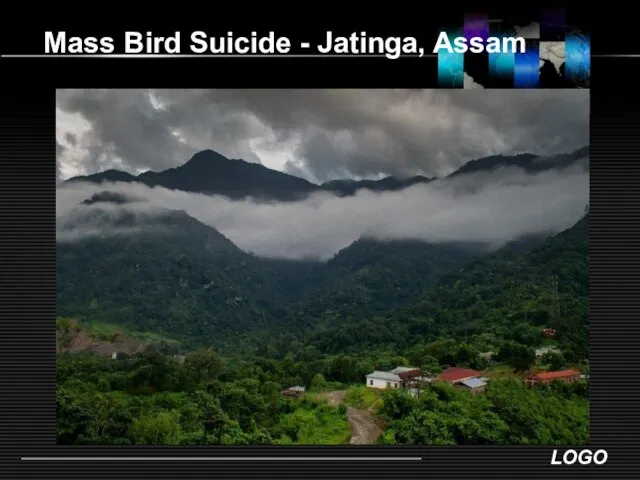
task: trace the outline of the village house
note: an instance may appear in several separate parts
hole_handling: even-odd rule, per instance
[[[474,370],[470,369],[455,367],[447,367],[437,378],[438,381],[445,382],[452,384],[456,384],[463,381],[479,377],[480,373]]]
[[[436,380],[449,383],[458,388],[466,390],[472,393],[480,393],[484,392],[489,378],[484,377],[480,377],[480,373],[472,369],[453,367],[447,367],[438,377]]]
[[[379,371],[377,370],[367,375],[366,376],[366,383],[367,387],[374,388],[382,389],[399,388],[401,383],[401,378],[396,374],[389,371]]]
[[[298,397],[302,396],[305,392],[305,390],[306,390],[304,386],[293,386],[282,390],[281,393],[283,396],[290,397]]]
[[[419,369],[408,367],[398,367],[392,371],[395,371],[401,379],[401,387],[407,390],[413,396],[418,396],[425,385],[433,381],[432,377],[424,374],[421,369]]]
[[[556,330],[553,328],[544,328],[542,331],[543,337],[548,338],[555,338],[556,336]]]
[[[366,386],[370,388],[385,389],[395,389],[400,388],[408,390],[411,395],[417,396],[424,385],[429,384],[435,380],[449,383],[463,389],[465,389],[473,393],[479,393],[484,392],[488,379],[484,377],[480,378],[480,373],[471,369],[452,367],[447,368],[436,378],[424,374],[421,369],[413,367],[398,367],[390,371],[374,371],[366,376]]]
[[[431,382],[432,378],[424,375],[421,369],[413,367],[398,367],[390,371],[374,371],[366,376],[366,386],[370,388],[385,389],[393,389],[398,388],[413,389],[419,387],[420,382]]]
[[[543,384],[547,384],[553,381],[561,381],[567,383],[572,383],[580,379],[580,372],[575,370],[563,370],[561,371],[543,372],[536,374],[527,376],[526,381],[527,385]]]
[[[480,393],[484,392],[487,384],[485,380],[480,378],[475,377],[468,379],[464,380],[456,384],[456,386],[469,391],[472,393]]]

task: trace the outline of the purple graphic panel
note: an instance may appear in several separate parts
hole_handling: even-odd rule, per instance
[[[467,41],[474,37],[479,37],[486,41],[489,35],[489,19],[487,14],[482,14],[478,13],[476,14],[469,14],[465,15],[464,24],[464,35]]]

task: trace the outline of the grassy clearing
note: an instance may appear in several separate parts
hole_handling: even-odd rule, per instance
[[[348,388],[348,385],[338,382],[327,381],[322,384],[311,387],[308,392],[312,394],[316,394],[333,391],[338,390],[344,390]]]
[[[365,386],[353,386],[348,389],[346,394],[345,403],[356,408],[363,410],[371,408],[378,409],[382,404],[381,392],[378,390],[373,388],[369,388]]]
[[[517,374],[511,366],[504,364],[494,364],[487,372],[487,376],[494,378],[521,378],[521,375]]]
[[[276,430],[276,443],[282,445],[292,444],[301,445],[340,445],[349,443],[351,431],[347,417],[337,409],[330,406],[324,402],[311,398],[304,398],[296,402],[297,406],[293,412],[282,416]]]

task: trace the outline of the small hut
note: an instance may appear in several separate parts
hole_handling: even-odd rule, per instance
[[[292,386],[281,391],[281,395],[288,397],[298,397],[302,396],[305,392],[305,387],[303,386]]]

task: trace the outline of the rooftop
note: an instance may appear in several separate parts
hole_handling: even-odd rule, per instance
[[[293,387],[286,388],[285,391],[294,391],[303,392],[305,391],[305,387],[303,386],[291,386]]]
[[[466,386],[470,388],[476,388],[486,386],[486,382],[482,381],[481,379],[477,378],[474,377],[460,382],[461,384]]]
[[[410,379],[419,377],[422,375],[422,371],[419,369],[414,369],[416,370],[405,371],[398,374],[399,377],[404,380],[406,379]]]
[[[535,378],[541,380],[549,380],[570,377],[580,375],[580,372],[575,370],[561,370],[563,371],[542,372],[532,376]]]
[[[470,369],[454,367],[449,367],[443,371],[438,378],[439,381],[445,381],[449,382],[471,377],[476,377],[480,375],[477,371]]]
[[[396,368],[390,371],[390,373],[398,374],[411,371],[418,370],[420,370],[418,368],[414,367],[396,367]]]
[[[379,371],[374,371],[374,372],[367,375],[366,377],[369,378],[373,378],[382,380],[399,382],[402,379],[396,374],[391,372]]]

